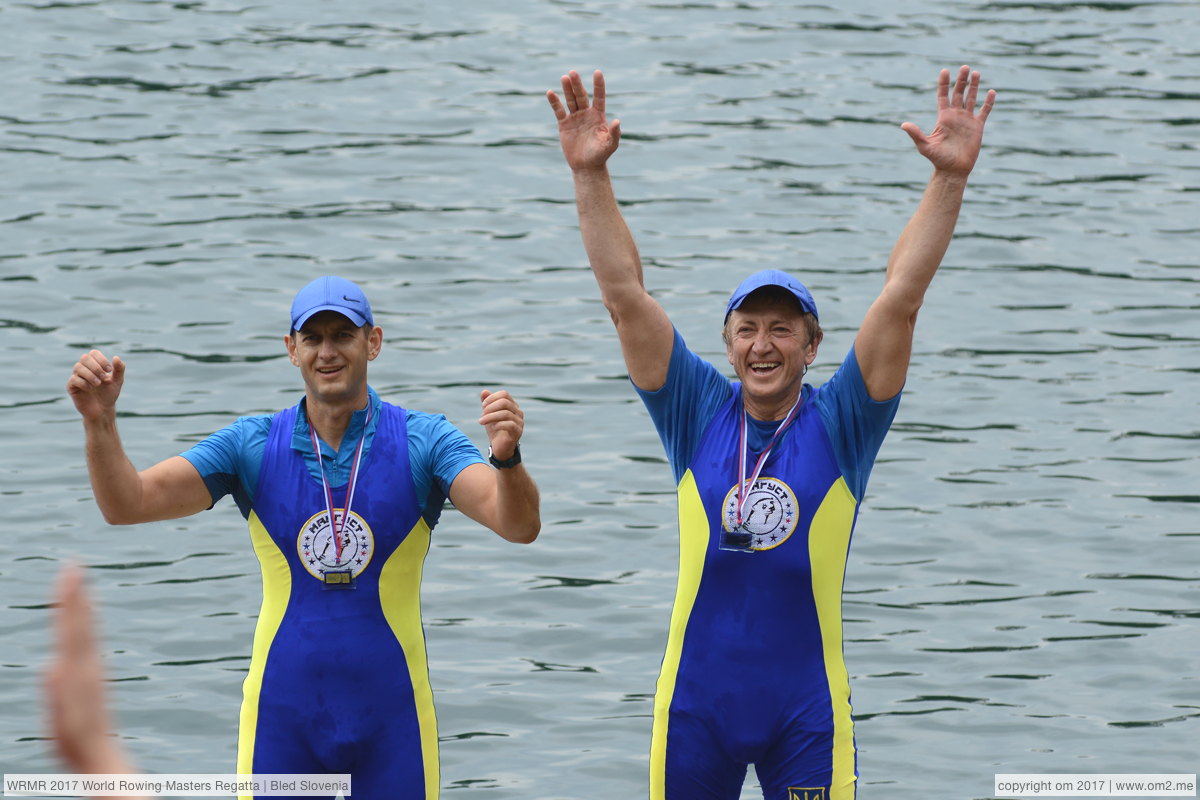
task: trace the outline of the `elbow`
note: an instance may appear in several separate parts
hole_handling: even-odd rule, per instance
[[[510,542],[518,544],[530,544],[537,539],[541,529],[540,519],[535,519],[530,523],[520,527],[507,530],[501,534],[503,538]]]
[[[644,307],[644,302],[648,296],[640,281],[624,285],[603,287],[601,296],[601,300],[615,325],[619,326],[624,319],[636,316]]]
[[[881,304],[891,318],[904,322],[911,327],[915,327],[916,319],[924,301],[925,292],[908,287],[891,283],[886,285],[880,297]]]
[[[128,526],[152,520],[130,504],[116,503],[98,503],[96,503],[106,523],[115,526]]]
[[[119,510],[105,509],[101,509],[102,515],[107,524],[115,526],[126,526],[136,524],[141,521],[132,515]]]

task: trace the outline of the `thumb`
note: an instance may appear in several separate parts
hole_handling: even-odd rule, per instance
[[[912,140],[918,147],[922,145],[926,142],[926,136],[916,124],[911,122],[905,122],[900,126],[903,131],[909,135]]]
[[[126,367],[125,362],[118,356],[114,356],[112,359],[112,380],[118,384],[122,383]]]
[[[619,144],[621,132],[619,119],[614,119],[609,126],[611,136],[614,143],[614,146]]]
[[[481,403],[485,403],[488,397],[491,396],[492,392],[486,389],[480,391],[480,397]]]

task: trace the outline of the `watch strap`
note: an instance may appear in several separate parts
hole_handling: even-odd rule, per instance
[[[488,452],[488,459],[491,465],[499,469],[507,469],[515,467],[522,462],[519,441],[514,448],[512,456],[505,460],[501,460],[495,457],[490,446]]]

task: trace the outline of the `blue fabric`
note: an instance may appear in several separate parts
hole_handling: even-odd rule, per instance
[[[240,417],[233,423],[217,431],[181,454],[197,469],[209,490],[214,504],[227,494],[232,495],[244,518],[250,514],[269,431],[276,414]],[[429,498],[435,486],[441,495],[447,496],[454,479],[462,469],[471,464],[484,462],[477,448],[443,416],[407,410],[408,445],[411,456],[413,480],[418,498]],[[366,408],[355,412],[336,454],[326,442],[320,441],[327,479],[333,488],[344,486],[348,480],[358,442],[367,419]],[[309,473],[319,482],[321,478],[320,466],[312,449],[308,422],[301,399],[290,439],[290,446],[301,454]],[[373,389],[368,390],[372,413],[364,444],[363,459],[370,452],[383,403]]]
[[[765,463],[759,480],[749,487],[744,516],[748,553],[721,549],[720,544],[735,527],[737,468],[742,407],[740,389],[736,388],[711,421],[689,465],[708,527],[702,531],[688,531],[706,541],[702,577],[691,610],[669,710],[665,784],[669,799],[701,796],[694,775],[696,764],[707,763],[711,772],[722,758],[730,762],[729,777],[718,779],[713,787],[723,786],[752,762],[766,773],[788,775],[780,780],[795,787],[803,775],[811,787],[831,784],[832,749],[813,746],[814,739],[832,745],[834,728],[833,705],[826,668],[822,629],[814,594],[810,539],[832,533],[815,522],[831,489],[842,477],[825,425],[814,403],[804,403]],[[696,736],[696,731],[717,731],[717,737]],[[720,789],[712,797],[735,797]]]
[[[291,587],[282,621],[270,642],[257,701],[257,723],[254,734],[253,767],[254,773],[351,773],[354,797],[426,797],[416,693],[428,695],[428,684],[417,685],[381,604],[382,566],[417,526],[422,514],[410,477],[404,410],[385,403],[378,423],[375,448],[364,460],[355,493],[340,559],[332,548],[323,488],[307,474],[292,437],[294,408],[278,413],[265,444],[254,512],[288,564]],[[390,597],[403,596],[399,613],[419,613],[419,578],[392,588]],[[355,573],[353,589],[327,589],[321,577],[327,569],[348,569]],[[334,508],[344,508],[346,489],[334,491]]]
[[[659,390],[648,392],[636,387],[654,423],[666,450],[677,483],[681,480],[699,445],[701,437],[719,410],[735,390],[735,383],[720,373],[717,368],[688,349],[680,333],[676,331],[666,383]],[[876,401],[869,397],[853,347],[832,378],[815,391],[811,385],[804,385],[804,404],[813,403],[823,420],[841,471],[856,500],[862,500],[874,461],[898,408],[900,395],[885,401]],[[778,426],[778,421],[761,421],[750,418],[748,450],[757,455],[765,449]]]
[[[832,659],[841,641],[841,578],[858,508],[875,457],[898,406],[899,396],[880,404],[870,398],[852,348],[831,380],[817,388],[805,384],[797,415],[775,445],[758,479],[739,493],[740,431],[744,417],[741,387],[689,350],[676,330],[667,378],[661,390],[640,393],[662,438],[679,487],[681,538],[680,592],[685,601],[674,608],[667,653],[678,652],[678,661],[665,657],[655,707],[655,744],[663,754],[661,777],[667,800],[726,800],[739,796],[747,764],[754,763],[768,800],[829,796],[835,781],[852,795],[856,771],[849,689],[844,667]],[[751,420],[748,429],[749,471],[781,423]]]

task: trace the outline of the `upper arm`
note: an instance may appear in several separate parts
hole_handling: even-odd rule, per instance
[[[637,388],[647,391],[655,391],[666,383],[674,339],[674,330],[668,315],[658,302],[639,286],[639,290],[618,304],[610,301],[607,306],[617,330],[629,376]]]
[[[911,357],[913,338],[917,314],[911,305],[896,297],[885,287],[883,293],[873,302],[858,332],[854,347],[869,396],[875,401],[885,401],[897,395],[904,386]]]
[[[812,401],[820,414],[830,439],[839,468],[856,500],[862,500],[873,463],[896,414],[900,400],[899,394],[885,400],[877,400],[870,397],[864,381],[856,348],[852,348],[835,374],[814,393]]]
[[[138,518],[131,522],[144,522],[178,518],[200,512],[212,506],[212,498],[208,488],[197,469],[186,459],[180,456],[173,456],[139,473],[141,480],[141,499]]]
[[[275,415],[259,415],[238,418],[235,422],[205,437],[180,455],[192,464],[207,487],[210,496],[208,508],[227,494],[232,495],[242,515],[248,518],[252,509],[254,492],[257,485],[266,444]]]
[[[499,526],[498,505],[497,501],[498,489],[496,470],[482,463],[476,463],[467,466],[461,470],[450,485],[449,496],[452,503],[457,509],[473,520],[493,530],[497,530]]]
[[[671,464],[677,483],[690,464],[702,436],[712,419],[733,393],[732,384],[715,367],[690,350],[679,333],[672,328],[673,346],[667,373],[661,386],[654,390],[636,388],[655,426]]]
[[[482,464],[472,464],[461,471],[450,487],[450,498],[455,506],[470,518],[490,529],[506,541],[518,543],[529,543],[535,540],[540,530],[540,519],[538,495],[535,485],[522,465],[498,471]]]

